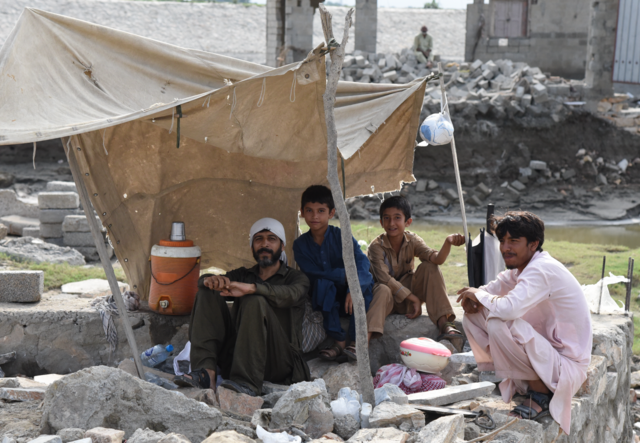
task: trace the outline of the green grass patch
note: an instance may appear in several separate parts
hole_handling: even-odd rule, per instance
[[[102,267],[98,266],[72,266],[66,263],[61,264],[45,263],[38,263],[23,261],[18,261],[4,254],[0,254],[0,266],[12,270],[40,270],[44,272],[44,290],[47,291],[60,288],[63,284],[97,278],[106,279],[106,275]],[[119,281],[126,281],[126,277],[122,268],[117,265],[114,269],[116,276]]]

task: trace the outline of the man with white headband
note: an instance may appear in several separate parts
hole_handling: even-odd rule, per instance
[[[263,380],[279,384],[288,384],[310,380],[309,371],[300,351],[305,298],[309,288],[309,280],[303,273],[287,266],[287,259],[284,250],[286,239],[284,227],[276,219],[264,218],[255,223],[250,229],[250,246],[257,264],[250,268],[241,268],[230,271],[223,276],[208,274],[201,276],[198,282],[199,289],[191,316],[189,334],[191,345],[190,357],[192,373],[175,378],[178,385],[215,389],[217,374],[225,379],[220,386],[252,396],[261,395]],[[233,301],[233,307],[229,311],[226,301]]]

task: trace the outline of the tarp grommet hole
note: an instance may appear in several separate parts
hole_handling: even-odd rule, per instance
[[[106,216],[106,212],[102,212],[104,213],[101,215]]]
[[[89,173],[85,173],[85,176],[89,176],[90,174]]]

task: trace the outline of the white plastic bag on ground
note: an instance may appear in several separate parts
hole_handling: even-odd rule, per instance
[[[256,431],[257,436],[261,439],[263,443],[301,443],[301,437],[297,436],[291,436],[285,432],[277,433],[271,433],[265,430],[258,424]]]
[[[180,370],[179,365],[179,361],[190,361],[190,351],[191,345],[189,340],[185,346],[183,350],[174,358],[173,365],[175,374],[178,376],[184,375],[184,373]],[[189,363],[189,372],[191,372],[191,367]]]
[[[337,400],[331,402],[331,409],[334,417],[342,417],[348,414],[353,416],[356,421],[360,424],[360,397],[358,392],[347,387],[344,388],[340,389]]]
[[[616,276],[610,272],[609,276],[595,284],[591,285],[583,285],[582,288],[591,313],[597,313],[600,296],[602,289],[602,298],[600,312],[602,314],[611,314],[624,312],[624,306],[619,306],[617,302],[611,298],[607,285],[619,283],[628,283],[628,278],[621,276]],[[604,288],[602,286],[604,282]]]

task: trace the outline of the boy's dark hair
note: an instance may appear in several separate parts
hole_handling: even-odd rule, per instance
[[[379,210],[380,218],[381,220],[385,210],[391,208],[396,208],[402,211],[405,217],[405,221],[411,218],[411,206],[408,200],[403,196],[399,195],[390,197],[384,200],[381,205]]]
[[[303,209],[307,203],[315,203],[326,204],[331,212],[335,207],[335,206],[331,191],[328,187],[321,185],[312,185],[307,188],[303,193],[301,199],[301,209]]]
[[[512,238],[518,238],[525,237],[528,243],[539,241],[537,251],[543,252],[542,246],[544,242],[544,223],[539,217],[532,213],[527,211],[511,211],[506,213],[501,217],[493,216],[491,222],[492,228],[500,241],[508,232]]]

